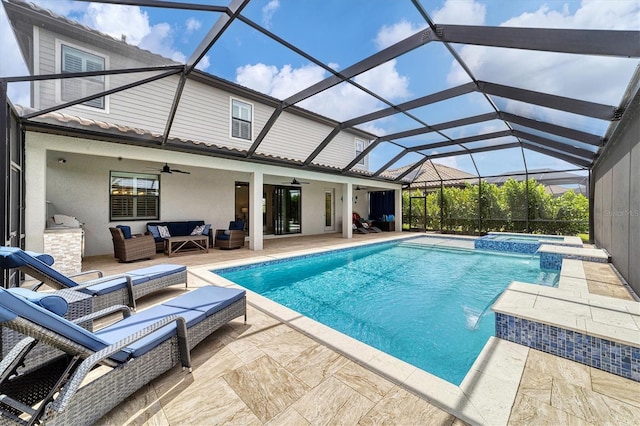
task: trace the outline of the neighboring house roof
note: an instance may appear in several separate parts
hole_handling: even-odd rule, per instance
[[[409,173],[405,178],[411,181],[410,188],[439,187],[442,179],[444,185],[448,186],[457,185],[463,185],[468,182],[470,183],[477,182],[478,177],[464,171],[438,163],[428,162],[423,163],[419,168]],[[396,177],[407,171],[413,164],[387,171],[388,176]]]
[[[572,188],[556,185],[549,185],[545,186],[545,192],[555,197],[561,196],[567,192],[572,191],[577,194],[581,194],[587,197],[587,192],[586,187],[581,185],[576,188]]]

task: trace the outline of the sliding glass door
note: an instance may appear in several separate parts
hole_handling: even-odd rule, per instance
[[[273,193],[273,204],[274,234],[279,235],[301,233],[301,188],[289,187],[275,186]]]

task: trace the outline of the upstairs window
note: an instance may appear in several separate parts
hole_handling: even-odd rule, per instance
[[[105,58],[65,45],[61,45],[61,73],[69,73],[99,71],[105,70]],[[93,76],[87,77],[62,79],[61,99],[65,102],[71,101],[95,94],[105,90],[105,76]],[[82,103],[84,105],[96,108],[105,109],[105,98],[101,97]]]
[[[140,220],[159,219],[159,176],[154,174],[146,174],[112,171],[110,175],[110,221],[119,220]]]
[[[234,99],[232,99],[232,128],[231,137],[248,140],[252,140],[252,119],[253,117],[251,104]]]
[[[366,146],[366,142],[365,141],[360,139],[356,139],[355,142],[355,155],[356,157],[362,154]],[[365,157],[362,157],[358,162],[359,163],[356,164],[365,166]]]

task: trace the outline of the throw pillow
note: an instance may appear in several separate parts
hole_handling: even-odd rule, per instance
[[[197,225],[191,233],[191,235],[203,235],[203,232],[205,228],[205,225]]]
[[[224,233],[224,235],[230,235],[230,230],[225,230]]]
[[[148,225],[147,228],[148,232],[150,232],[154,238],[161,238],[161,237],[158,230],[158,226],[150,225]]]
[[[130,226],[122,225],[117,225],[116,228],[119,228],[123,234],[124,238],[127,239],[131,238],[132,236],[131,230]]]
[[[158,232],[160,237],[163,238],[167,238],[171,237],[170,233],[167,226],[158,226]]]
[[[66,315],[68,308],[68,303],[63,297],[49,293],[38,293],[25,288],[17,287],[12,287],[8,291],[27,300],[60,316]]]
[[[204,229],[202,233],[202,235],[209,235],[210,231],[211,224],[206,224]]]

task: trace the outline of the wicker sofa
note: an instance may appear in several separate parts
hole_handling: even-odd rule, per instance
[[[164,244],[165,240],[159,234],[157,230],[157,226],[166,226],[171,236],[189,236],[197,226],[205,225],[204,220],[189,220],[187,221],[177,221],[155,222],[149,222],[145,225],[147,230],[144,234],[152,235],[154,239],[156,252],[164,252]],[[206,227],[202,235],[208,235],[210,245],[212,245],[212,241],[210,227]]]

